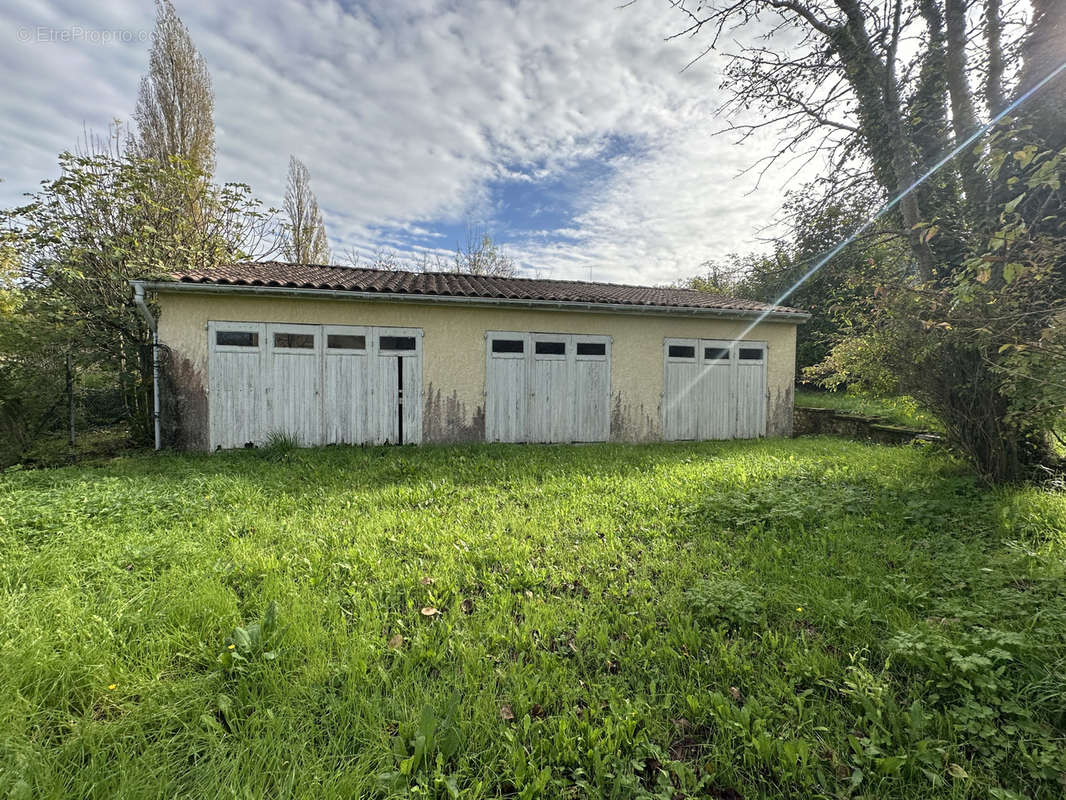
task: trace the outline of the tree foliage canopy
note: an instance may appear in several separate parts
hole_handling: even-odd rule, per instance
[[[125,394],[135,432],[145,434],[149,428],[151,380],[150,332],[132,303],[131,279],[157,276],[177,264],[207,268],[229,260],[241,260],[269,254],[275,247],[276,221],[243,184],[214,185],[196,166],[175,157],[164,164],[120,150],[60,155],[61,176],[45,183],[23,206],[0,213],[7,278],[3,302],[11,308],[0,334],[0,363],[23,374],[28,386],[36,379],[44,385],[56,377],[56,359],[72,352],[80,363],[111,371]],[[22,429],[32,429],[36,423],[23,419]],[[9,405],[11,419],[16,418],[15,406]],[[198,211],[190,215],[190,201]]]
[[[725,113],[742,140],[767,127],[779,132],[778,148],[760,167],[824,158],[827,205],[811,215],[827,223],[833,207],[857,198],[894,202],[867,239],[825,266],[826,275],[855,274],[840,266],[864,247],[878,246],[875,280],[837,337],[839,344],[819,374],[829,379],[895,376],[899,390],[922,399],[941,419],[956,444],[991,481],[1030,476],[1034,467],[1051,459],[1047,438],[1052,416],[1061,412],[1066,384],[1066,360],[1056,342],[1066,306],[1066,215],[1063,204],[1064,138],[1061,112],[1066,101],[1066,72],[1060,72],[987,137],[969,142],[980,127],[1059,68],[1066,50],[1066,2],[1036,0],[1028,20],[996,0],[890,0],[884,4],[850,0],[811,4],[780,0],[678,2],[687,22],[681,33],[709,35],[708,50],[734,38],[741,26],[766,33],[725,53]],[[789,249],[801,254],[812,225],[794,219]],[[932,169],[954,149],[957,155],[940,169]],[[907,246],[884,250],[892,239]]]

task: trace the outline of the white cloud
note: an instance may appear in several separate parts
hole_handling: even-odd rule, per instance
[[[643,145],[637,152],[613,156],[611,173],[570,198],[575,214],[565,228],[511,241],[511,250],[533,269],[548,275],[659,283],[692,272],[703,259],[747,247],[781,199],[773,184],[748,197],[753,179],[732,181],[733,174],[762,154],[758,147],[735,148],[726,138],[710,138],[718,78],[711,58],[685,73],[680,70],[702,46],[694,41],[663,42],[682,21],[665,3],[646,0],[620,10],[616,1],[560,0],[529,2],[376,2],[349,8],[333,0],[282,0],[240,4],[176,0],[176,6],[211,69],[215,87],[219,179],[245,181],[271,205],[281,204],[289,152],[308,164],[335,251],[402,243],[398,233],[431,238],[435,224],[457,223],[492,204],[488,183],[506,178],[535,184],[597,154],[606,142],[626,137]],[[148,43],[15,42],[20,26],[150,31],[154,14],[149,3],[119,0],[104,5],[16,0],[0,11],[0,63],[8,79],[0,99],[1,202],[9,204],[55,171],[55,154],[75,144],[84,124],[101,130],[111,118],[131,116],[140,74],[146,66]]]
[[[584,208],[567,232],[574,240],[561,244],[541,236],[531,237],[517,251],[523,263],[534,264],[560,277],[652,284],[665,283],[692,273],[707,259],[764,247],[762,239],[783,197],[780,175],[767,174],[757,192],[755,174],[739,175],[750,164],[751,150],[730,148],[728,140],[713,135],[714,128],[703,120],[695,120],[658,138],[655,150],[647,157],[621,159],[609,181],[587,193]]]

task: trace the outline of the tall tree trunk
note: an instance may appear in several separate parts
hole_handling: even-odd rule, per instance
[[[910,190],[916,183],[918,178],[903,131],[902,119],[898,107],[894,111],[889,113],[890,128],[889,133],[893,167],[897,177],[897,195],[908,192],[899,202],[900,211],[904,226],[907,232],[909,246],[916,263],[920,279],[924,282],[932,281],[934,274],[934,260],[933,255],[923,235],[922,223],[929,221],[924,219],[916,194]]]
[[[945,17],[947,36],[946,59],[946,78],[951,105],[952,123],[956,144],[961,143],[977,129],[978,124],[967,72],[967,0],[945,0]],[[979,157],[974,147],[968,147],[958,154],[956,164],[961,177],[972,221],[979,219],[986,208],[990,188],[979,168]]]
[[[985,7],[984,32],[988,54],[988,66],[985,85],[985,93],[989,116],[994,116],[1002,111],[1007,104],[1004,86],[1004,56],[1002,46],[1001,0],[987,0]]]
[[[76,446],[75,406],[74,393],[74,374],[72,357],[69,351],[66,357],[66,386],[68,403],[69,431],[69,444],[71,448]]]
[[[1066,0],[1032,0],[1033,14],[1022,50],[1024,63],[1019,79],[1017,97],[1028,91],[1062,64],[1066,54]],[[1062,72],[1042,89],[1040,95],[1020,109],[1019,118],[1033,127],[1033,132],[1047,149],[1060,150],[1066,146],[1066,72]]]
[[[895,196],[905,195],[898,200],[899,209],[921,280],[926,283],[933,278],[934,257],[919,228],[924,221],[917,195],[913,192],[918,176],[906,129],[895,69],[895,53],[899,38],[899,27],[902,3],[898,0],[894,4],[891,46],[885,61],[879,58],[867,33],[865,14],[857,0],[836,0],[837,5],[845,12],[846,21],[843,27],[833,32],[833,46],[844,65],[847,77],[858,98],[860,116],[867,120],[863,136],[873,160],[890,163],[895,186],[885,185],[886,189]]]
[[[130,393],[127,384],[127,361],[125,340],[122,338],[119,343],[119,368],[118,372],[120,392],[122,398],[123,410],[128,418],[131,414]]]

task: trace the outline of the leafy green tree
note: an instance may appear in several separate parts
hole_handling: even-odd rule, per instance
[[[851,245],[820,269],[811,273],[812,268],[838,243],[852,232],[871,211],[868,201],[851,200],[846,197],[820,196],[818,184],[788,194],[783,211],[788,233],[775,242],[771,252],[731,256],[724,262],[710,262],[703,265],[704,272],[677,285],[769,303],[780,303],[810,311],[814,316],[797,331],[797,369],[802,370],[822,362],[839,339],[864,317],[873,288],[887,276],[898,270],[901,245],[898,238],[880,233]]]
[[[727,113],[764,112],[759,122],[735,116],[733,128],[746,136],[771,125],[782,131],[781,148],[763,164],[764,170],[800,152],[828,160],[833,196],[894,201],[872,232],[906,243],[892,268],[870,289],[868,313],[851,328],[866,346],[842,342],[832,361],[858,380],[864,371],[859,355],[877,359],[864,366],[882,378],[889,368],[903,392],[922,399],[939,417],[956,445],[990,481],[1026,478],[1054,460],[1048,441],[1047,399],[1017,387],[1035,385],[1037,375],[1018,376],[1020,354],[1054,338],[1062,320],[1064,213],[1061,198],[1062,109],[1066,98],[1066,72],[1059,72],[1038,97],[1007,119],[997,139],[971,142],[981,123],[1002,111],[1008,98],[1021,99],[1060,64],[1066,43],[1063,0],[1036,1],[1027,31],[1000,8],[999,0],[984,0],[980,29],[972,28],[977,4],[946,0],[891,0],[881,5],[852,0],[816,5],[785,0],[683,1],[677,5],[687,16],[686,33],[711,32],[714,48],[721,33],[739,23],[772,25],[774,35],[743,44],[726,54]],[[954,150],[957,157],[929,174],[945,153]],[[1052,350],[1044,346],[1043,369],[1051,369]]]
[[[144,439],[151,428],[151,340],[146,325],[132,303],[131,279],[161,275],[177,265],[206,269],[228,260],[244,259],[269,252],[275,245],[276,221],[244,184],[213,185],[199,168],[175,156],[165,164],[124,152],[108,151],[77,155],[65,153],[59,157],[61,176],[43,184],[26,205],[1,213],[0,224],[6,245],[14,255],[16,298],[27,326],[39,331],[65,329],[69,344],[111,370],[126,399],[133,433]],[[8,330],[9,341],[17,341],[19,330]],[[44,343],[37,349],[27,342],[26,349],[48,351]],[[188,214],[190,202],[199,212]]]
[[[740,296],[742,291],[741,285],[744,275],[760,266],[760,262],[763,257],[757,255],[743,256],[733,253],[723,261],[709,260],[700,265],[700,271],[695,275],[675,281],[674,286],[714,294],[728,296]]]
[[[60,325],[43,324],[44,317],[31,307],[32,300],[16,290],[3,299],[4,310],[0,317],[0,467],[19,461],[22,452],[40,436],[58,426],[66,399],[66,360],[71,348],[72,336],[76,331]]]

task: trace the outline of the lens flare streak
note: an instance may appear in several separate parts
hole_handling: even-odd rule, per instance
[[[891,199],[843,240],[824,255],[801,277],[771,305],[776,306],[783,304],[793,293],[839,253],[870,229],[879,219],[896,206],[907,196],[964,150],[969,147],[1009,115],[1044,86],[1066,70],[1066,61],[1043,79],[1017,98],[983,126],[974,131],[971,135],[951,150],[912,184]],[[742,340],[773,311],[769,309],[757,317],[734,341]]]
[[[1017,98],[1000,112],[946,154],[913,183],[891,199],[843,240],[824,255],[768,308],[752,321],[731,343],[735,346],[744,339],[773,312],[773,307],[782,305],[792,294],[832,259],[871,228],[880,218],[895,207],[907,196],[964,150],[972,145],[1058,75],[1066,71],[1065,61],[1045,77]],[[704,376],[705,370],[701,370],[675,401],[675,404],[688,399],[693,389]]]

